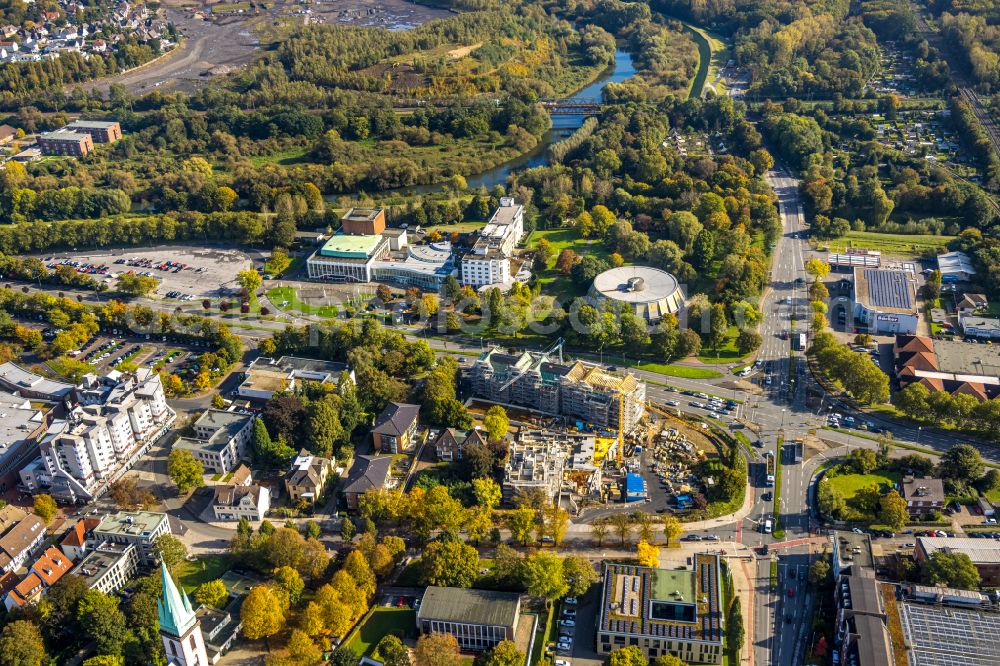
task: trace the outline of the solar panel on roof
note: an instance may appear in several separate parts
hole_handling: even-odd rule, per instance
[[[913,302],[908,280],[907,274],[901,271],[895,271],[866,269],[865,278],[869,286],[869,300],[871,304],[877,306],[907,309],[913,307]]]

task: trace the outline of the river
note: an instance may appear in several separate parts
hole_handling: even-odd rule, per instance
[[[491,189],[496,185],[505,183],[509,175],[516,170],[543,166],[548,163],[548,149],[550,145],[570,135],[581,126],[586,116],[580,115],[553,115],[551,128],[542,135],[537,146],[528,152],[479,174],[465,176],[470,189],[486,188]],[[630,54],[624,50],[616,50],[614,65],[603,72],[595,81],[568,97],[573,98],[601,100],[602,91],[609,82],[622,82],[636,73]],[[442,189],[441,183],[383,190],[372,194],[379,195],[399,194],[407,196],[432,193]],[[327,198],[334,201],[339,197],[335,195]]]

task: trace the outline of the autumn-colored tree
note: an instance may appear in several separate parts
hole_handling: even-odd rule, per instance
[[[637,548],[637,558],[640,565],[654,568],[658,568],[659,564],[659,548],[644,541],[639,541]]]
[[[285,615],[280,600],[271,588],[265,585],[258,585],[252,588],[242,604],[240,613],[244,636],[252,640],[268,639],[280,631],[285,624]]]
[[[416,666],[459,666],[462,660],[458,647],[457,639],[452,634],[436,633],[422,635],[418,640],[414,653]]]

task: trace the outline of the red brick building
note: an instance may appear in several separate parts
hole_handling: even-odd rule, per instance
[[[74,132],[89,134],[95,143],[113,143],[122,138],[121,125],[117,122],[78,120],[78,121],[68,124],[64,129]]]
[[[93,150],[93,141],[91,135],[86,133],[63,130],[40,134],[37,141],[44,155],[67,155],[81,157],[85,156]]]

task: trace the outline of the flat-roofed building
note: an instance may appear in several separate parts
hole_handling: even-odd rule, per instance
[[[145,566],[154,565],[158,560],[155,551],[156,540],[162,535],[171,533],[167,514],[154,512],[142,511],[129,512],[119,511],[118,513],[105,516],[93,531],[92,536],[96,543],[110,542],[136,545],[140,561]]]
[[[307,259],[307,274],[310,279],[337,282],[367,283],[373,281],[372,268],[375,261],[385,258],[390,252],[389,239],[381,235],[352,235],[344,233],[336,233],[324,245]]]
[[[48,379],[42,376],[24,369],[12,362],[6,362],[0,365],[0,388],[25,398],[45,400],[55,402],[62,402],[72,397],[75,388],[73,384]]]
[[[82,157],[90,153],[93,149],[93,140],[89,133],[61,130],[57,131],[44,133],[38,136],[37,143],[44,155],[62,155]]]
[[[463,588],[428,586],[425,591],[416,619],[417,629],[421,634],[444,633],[455,637],[461,650],[486,651],[504,640],[514,641],[520,615],[520,595],[515,593]]]
[[[377,208],[351,208],[341,219],[341,233],[348,234],[370,236],[382,234],[386,227],[385,213],[383,209]]]
[[[975,592],[945,588],[902,587],[895,605],[902,634],[899,649],[904,652],[897,663],[906,663],[918,666],[946,665],[963,666],[994,666],[1000,662],[1000,615],[986,597]],[[845,666],[851,662],[840,660]]]
[[[120,123],[115,121],[104,121],[78,120],[67,125],[64,129],[75,132],[89,134],[95,143],[114,143],[122,138]]]
[[[271,400],[276,393],[283,391],[295,391],[305,380],[327,384],[336,385],[342,373],[347,372],[353,381],[354,373],[348,365],[344,363],[290,356],[283,356],[278,358],[257,357],[244,372],[243,379],[236,393],[241,397],[254,400]]]
[[[201,415],[194,424],[195,438],[181,437],[174,442],[174,449],[185,449],[191,451],[195,458],[202,462],[207,472],[220,473],[224,474],[234,470],[246,454],[246,448],[252,436],[255,417],[251,415],[213,409],[209,409]]]
[[[885,335],[892,334],[916,334],[919,317],[914,274],[901,270],[854,268],[854,314],[856,319],[867,326],[872,333]]]
[[[866,533],[860,534],[848,531],[834,531],[831,536],[832,548],[832,568],[834,580],[839,579],[842,574],[865,569],[874,569],[874,558],[870,535]]]
[[[31,458],[37,455],[37,444],[52,416],[51,404],[40,408],[32,403],[28,398],[12,394],[0,389],[0,463],[0,493],[21,484],[19,472]]]
[[[79,576],[84,579],[90,589],[95,589],[106,594],[112,594],[125,587],[136,574],[139,566],[139,552],[134,544],[106,542],[99,545],[89,552],[70,573]]]
[[[970,337],[987,340],[995,340],[1000,339],[1000,319],[993,317],[985,317],[963,314],[959,316],[959,325],[963,333],[966,337]]]
[[[597,623],[596,645],[598,654],[605,655],[621,647],[637,646],[650,661],[670,653],[689,663],[723,664],[724,620],[722,597],[722,572],[718,554],[702,553],[694,555],[692,568],[670,570],[619,564],[605,564]]]

